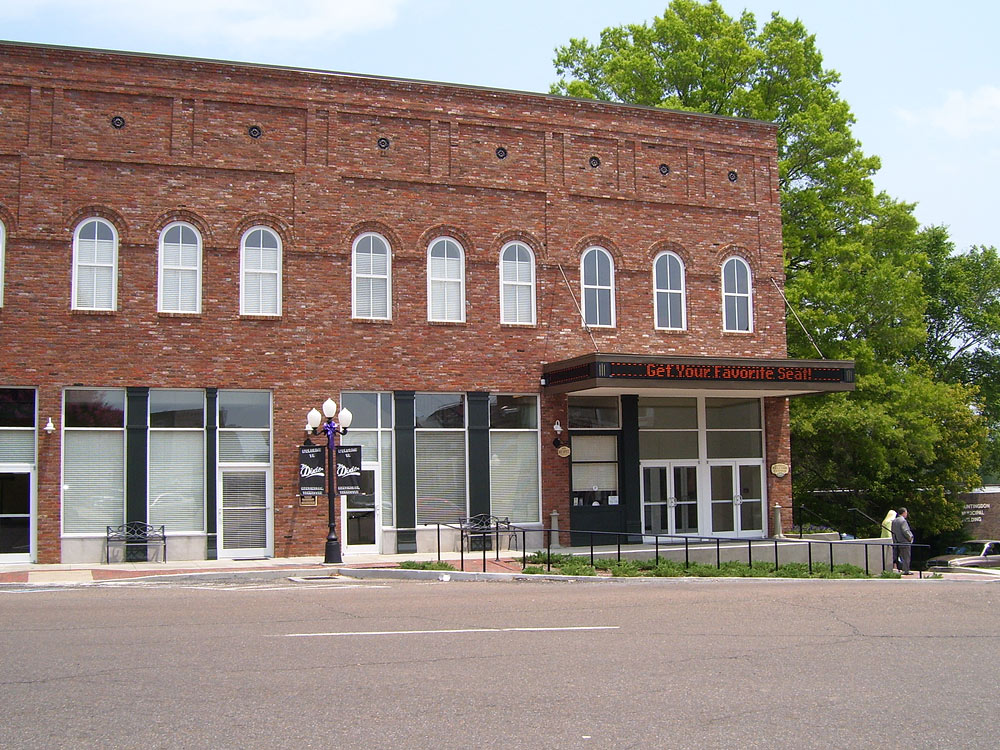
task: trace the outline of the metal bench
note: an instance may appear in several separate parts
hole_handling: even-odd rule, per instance
[[[167,562],[165,525],[154,526],[144,522],[128,522],[118,526],[107,526],[106,555],[106,564],[110,564],[110,554],[112,545],[121,545],[123,550],[123,562],[148,561],[150,546],[158,546],[162,549],[161,562]],[[141,557],[134,557],[129,554],[129,549],[143,547],[143,553]]]
[[[460,527],[462,547],[470,551],[492,550],[494,537],[499,542],[500,537],[507,535],[507,549],[517,548],[517,530],[506,517],[502,518],[488,514],[478,514],[461,519]]]

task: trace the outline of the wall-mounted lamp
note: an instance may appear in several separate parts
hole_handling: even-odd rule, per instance
[[[558,419],[553,425],[553,429],[556,434],[556,436],[553,441],[553,446],[557,448],[558,455],[561,457],[568,457],[571,452],[570,446],[561,440],[561,435],[563,431],[563,427]]]
[[[44,429],[46,433],[51,435],[56,429],[50,416],[48,419]]]

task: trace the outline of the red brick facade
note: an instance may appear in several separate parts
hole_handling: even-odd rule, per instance
[[[0,217],[7,231],[5,287],[0,317],[0,386],[37,387],[39,420],[59,419],[65,386],[265,388],[273,393],[274,555],[320,554],[327,522],[325,505],[298,505],[296,449],[307,409],[342,390],[540,393],[541,365],[592,352],[779,359],[786,356],[781,230],[774,126],[770,124],[513,92],[203,61],[6,44],[0,46]],[[78,222],[93,215],[109,219],[120,235],[116,312],[71,312],[72,237]],[[196,226],[204,239],[201,314],[157,313],[157,233],[179,218]],[[239,246],[243,231],[257,224],[274,228],[283,241],[280,317],[240,316]],[[364,230],[380,232],[392,246],[391,322],[351,319],[351,242]],[[443,233],[462,241],[466,255],[466,322],[427,322],[427,246]],[[512,238],[531,246],[537,261],[537,325],[500,325],[498,252]],[[573,299],[580,296],[580,253],[592,244],[605,247],[615,260],[616,327],[584,330]],[[60,433],[38,435],[37,560],[60,560]],[[677,252],[686,266],[687,330],[665,332],[654,327],[651,265],[664,248]],[[550,448],[549,424],[566,418],[566,395],[542,396],[542,520],[554,509],[568,519],[568,464]],[[722,333],[720,266],[731,254],[745,258],[753,274],[753,331]],[[765,400],[766,465],[789,461],[787,398]],[[768,473],[768,504],[790,505],[790,479]]]

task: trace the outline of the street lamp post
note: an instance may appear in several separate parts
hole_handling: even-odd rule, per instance
[[[337,407],[336,402],[330,397],[322,404],[323,414],[315,408],[311,409],[307,415],[307,427],[314,436],[323,433],[327,435],[327,457],[326,468],[329,523],[329,531],[325,542],[324,563],[341,563],[342,559],[340,542],[337,535],[335,517],[335,504],[337,484],[335,474],[336,435],[346,435],[354,417],[348,408],[342,408],[336,421]],[[325,423],[320,426],[325,415]]]

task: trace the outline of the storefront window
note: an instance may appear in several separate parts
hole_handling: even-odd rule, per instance
[[[107,526],[120,524],[124,521],[125,451],[125,391],[114,389],[72,389],[64,393],[63,500],[63,531],[69,534],[105,534]]]
[[[516,523],[538,522],[540,517],[539,443],[537,396],[490,395],[490,501],[492,514]]]
[[[620,424],[618,401],[617,396],[571,396],[568,400],[568,424],[571,429],[585,429],[594,428],[617,429]]]
[[[205,391],[171,390],[152,389],[149,398],[149,427],[148,519],[150,523],[165,526],[168,532],[202,532],[205,527]]]

